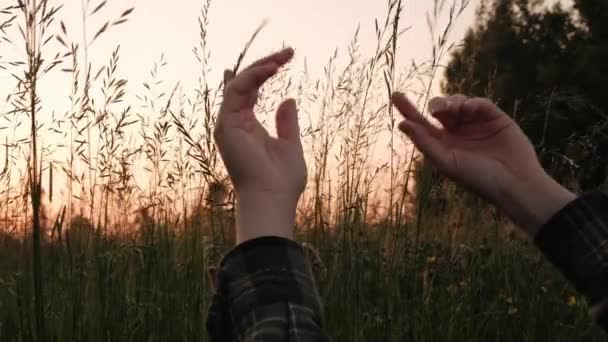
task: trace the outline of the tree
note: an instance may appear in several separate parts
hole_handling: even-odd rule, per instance
[[[476,23],[467,33],[461,47],[454,51],[446,68],[443,92],[450,94],[461,93],[471,96],[486,96],[495,100],[506,111],[512,114],[536,146],[544,164],[555,176],[563,180],[573,176],[583,191],[599,186],[607,177],[606,161],[608,156],[608,103],[603,99],[608,92],[603,77],[608,74],[608,3],[603,0],[576,0],[572,11],[558,3],[548,8],[539,0],[495,0],[491,2],[483,1],[478,10]]]

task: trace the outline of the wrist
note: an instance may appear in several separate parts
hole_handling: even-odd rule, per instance
[[[299,199],[286,194],[258,191],[237,191],[236,197],[237,201],[236,206],[236,241],[237,245],[246,241],[265,236],[272,236],[293,239],[293,230],[295,222],[296,206]]]
[[[536,175],[524,180],[517,181],[505,190],[504,198],[499,201],[499,205],[515,223],[519,225],[528,236],[533,239],[541,228],[554,215],[577,197],[576,195],[561,185],[543,171]]]

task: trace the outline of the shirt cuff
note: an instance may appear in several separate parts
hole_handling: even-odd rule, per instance
[[[244,242],[224,256],[216,276],[214,286],[216,290],[208,323],[216,330],[218,326],[239,331],[246,329],[246,322],[248,314],[257,309],[280,303],[287,303],[307,308],[312,311],[317,319],[321,320],[321,305],[312,270],[304,249],[299,243],[288,239],[277,237],[262,237]]]
[[[606,299],[608,292],[608,196],[601,192],[591,192],[581,196],[570,203],[555,215],[544,225],[536,236],[534,242],[545,255],[580,292],[587,297],[591,306],[599,304]]]

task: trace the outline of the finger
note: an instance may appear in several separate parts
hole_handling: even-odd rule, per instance
[[[282,102],[277,111],[276,116],[276,124],[277,134],[278,138],[287,140],[291,142],[295,142],[300,143],[300,130],[298,121],[297,108],[296,103],[294,99],[289,99]]]
[[[445,111],[447,107],[447,98],[441,97],[435,97],[429,101],[428,106],[429,113],[432,115],[436,113]]]
[[[467,97],[463,95],[456,95],[445,98],[440,97],[432,99],[429,103],[429,109],[432,116],[439,120],[446,129],[450,131],[454,130],[460,126],[462,120],[461,115],[462,106],[467,99]]]
[[[506,115],[495,103],[490,100],[486,98],[481,98],[477,97],[466,100],[463,104],[462,110],[463,114],[463,122],[467,123],[476,121],[485,122],[495,120],[501,116]]]
[[[431,135],[435,137],[440,137],[441,133],[440,129],[428,121],[418,110],[414,105],[404,94],[400,93],[395,93],[392,98],[392,102],[399,111],[406,119],[417,123],[423,126]]]
[[[227,93],[232,94],[249,94],[256,91],[270,78],[275,75],[279,67],[276,63],[269,63],[271,64],[266,64],[247,69],[237,75],[227,83]]]
[[[234,73],[231,69],[228,69],[224,70],[224,75],[223,79],[224,81],[224,85],[228,84],[234,77]]]
[[[229,107],[233,110],[247,106],[253,106],[257,98],[257,93],[262,85],[277,72],[279,68],[291,60],[295,54],[293,48],[287,48],[270,55],[255,62],[237,75],[231,70],[225,70],[224,75],[224,93],[225,97],[224,101],[224,105]],[[238,95],[245,95],[243,98]]]
[[[446,111],[453,113],[460,113],[462,108],[463,103],[469,98],[467,96],[460,94],[455,94],[457,95],[450,96],[447,100],[447,107]]]
[[[233,112],[248,107],[253,107],[257,98],[258,93],[261,86],[278,71],[278,65],[274,63],[269,63],[271,64],[262,65],[249,69],[245,70],[228,82],[225,87],[223,105],[223,112]]]
[[[443,172],[448,172],[450,164],[449,161],[449,151],[441,142],[430,134],[428,132],[422,125],[416,122],[408,120],[404,120],[398,125],[399,129],[405,133],[412,141],[419,151],[421,151],[437,168]]]
[[[289,47],[258,60],[250,65],[245,70],[253,68],[259,66],[271,63],[275,63],[280,66],[282,66],[289,62],[294,56],[295,52],[293,49]]]

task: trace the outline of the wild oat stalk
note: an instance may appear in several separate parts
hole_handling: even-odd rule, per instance
[[[428,73],[428,82],[423,96],[422,107],[426,109],[436,78],[437,73],[445,56],[454,48],[455,44],[449,40],[450,35],[458,18],[462,15],[469,4],[469,0],[461,0],[458,2],[454,1],[448,5],[448,21],[441,32],[436,35],[437,26],[446,5],[446,0],[434,0],[433,14],[427,13],[427,23],[433,44],[432,49],[431,62]],[[422,224],[422,217],[424,205],[426,202],[428,195],[430,189],[426,189],[418,199],[418,209],[416,217],[415,249],[417,249],[419,241]],[[405,189],[407,189],[407,183],[409,183],[410,175],[412,171],[414,157],[417,150],[414,147],[411,152],[409,160],[408,173]],[[424,177],[430,177],[426,173]]]
[[[19,0],[17,5],[11,9],[21,14],[22,20],[18,26],[25,44],[25,61],[13,62],[13,65],[22,65],[25,69],[22,76],[13,75],[19,82],[18,88],[22,90],[17,100],[18,110],[29,115],[30,127],[30,136],[29,140],[30,148],[28,162],[28,183],[32,213],[33,271],[34,285],[34,300],[36,331],[37,339],[46,340],[43,287],[43,274],[41,250],[41,240],[42,232],[40,212],[41,208],[42,156],[38,155],[43,148],[38,141],[38,132],[39,126],[37,115],[40,109],[40,100],[38,96],[38,81],[42,76],[50,71],[61,62],[59,55],[52,59],[48,60],[43,57],[42,49],[54,37],[47,32],[61,6],[57,7],[51,6],[47,0]]]
[[[242,63],[249,49],[259,34],[267,24],[267,21],[265,20],[258,26],[251,37],[247,42],[239,55],[236,63],[232,70],[233,75],[237,74]]]

